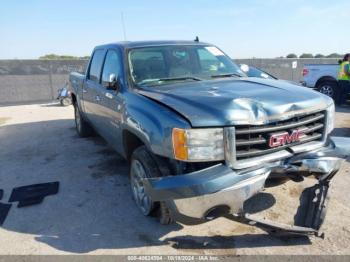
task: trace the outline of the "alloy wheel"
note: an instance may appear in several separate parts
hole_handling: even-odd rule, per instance
[[[147,177],[146,172],[140,161],[139,161],[135,159],[132,161],[130,175],[131,183],[131,187],[134,199],[137,205],[144,215],[149,215],[151,212],[153,208],[153,203],[151,199],[148,195],[146,195],[142,179]]]
[[[319,92],[324,94],[330,97],[333,97],[334,93],[333,88],[331,86],[327,85],[324,85],[319,88]]]

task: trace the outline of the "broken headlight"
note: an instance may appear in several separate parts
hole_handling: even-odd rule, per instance
[[[175,158],[179,160],[186,161],[207,161],[224,160],[224,155],[223,128],[184,129],[174,128],[172,131],[172,139],[174,154]]]

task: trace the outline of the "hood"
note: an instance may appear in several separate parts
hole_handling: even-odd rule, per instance
[[[138,90],[139,93],[171,108],[181,114],[190,122],[193,127],[206,127],[238,125],[259,125],[287,119],[296,116],[319,111],[326,109],[332,102],[330,98],[322,94],[301,86],[291,84],[283,81],[269,80],[257,78],[244,78],[234,79],[233,78],[220,80],[211,81],[189,82],[153,87],[149,87]]]

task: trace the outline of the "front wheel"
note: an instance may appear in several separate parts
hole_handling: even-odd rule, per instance
[[[141,146],[133,152],[131,160],[130,175],[130,182],[132,194],[136,204],[139,210],[146,216],[150,216],[158,213],[159,219],[161,224],[169,224],[173,223],[169,210],[163,202],[154,202],[151,197],[146,194],[142,179],[147,178],[158,177],[162,176],[159,170],[158,165],[153,156],[151,152],[149,152],[145,146]]]
[[[142,179],[151,177],[151,174],[149,173],[148,166],[144,167],[144,164],[141,163],[141,160],[136,157],[134,157],[131,163],[130,178],[132,194],[137,206],[142,213],[146,216],[150,215],[154,209],[155,207],[155,202],[152,201],[151,197],[148,196],[145,192],[144,186],[142,180]]]

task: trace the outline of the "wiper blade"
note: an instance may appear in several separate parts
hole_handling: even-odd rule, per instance
[[[152,82],[164,82],[168,81],[187,80],[202,81],[202,79],[200,78],[189,76],[185,76],[183,77],[179,77],[167,78],[151,79],[147,79],[143,80],[137,84],[141,85],[146,84]]]
[[[165,78],[161,78],[157,81],[166,81],[181,80],[189,80],[202,81],[202,79],[196,77],[188,76],[183,76],[185,77],[181,77]]]
[[[236,77],[241,77],[243,76],[237,73],[228,73],[226,74],[213,75],[210,77],[214,78],[229,77],[235,76]]]

